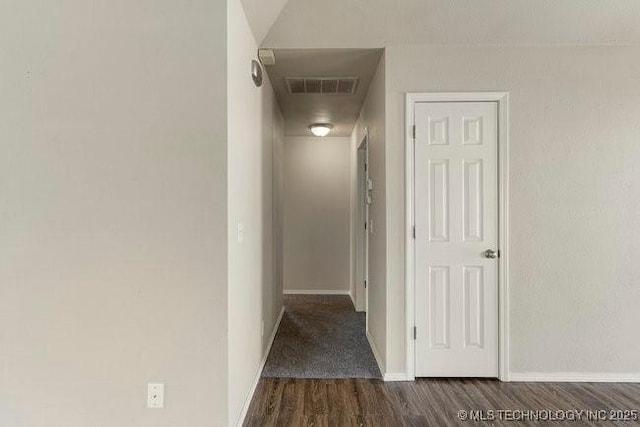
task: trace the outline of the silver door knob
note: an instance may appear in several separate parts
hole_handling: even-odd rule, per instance
[[[497,251],[491,250],[492,249],[488,249],[484,252],[484,256],[487,258],[492,259],[497,258]]]

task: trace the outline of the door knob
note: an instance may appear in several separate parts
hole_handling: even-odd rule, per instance
[[[497,258],[498,254],[497,251],[491,250],[492,249],[488,249],[484,252],[484,256],[487,258],[492,259]]]

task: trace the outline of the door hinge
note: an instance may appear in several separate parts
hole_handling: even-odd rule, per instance
[[[413,139],[417,138],[416,137],[416,127],[417,126],[413,125],[412,132]]]
[[[365,280],[364,283],[364,287],[367,288],[367,280]]]
[[[499,250],[497,250],[497,257],[500,258],[501,256],[501,251]]]
[[[366,162],[364,165],[364,171],[367,172],[368,166]]]
[[[364,225],[364,229],[367,230],[367,222],[365,222]]]
[[[413,339],[416,340],[417,338],[417,328],[415,325],[413,328]]]
[[[414,226],[416,225],[412,226],[412,236],[414,240],[416,237],[416,226]]]

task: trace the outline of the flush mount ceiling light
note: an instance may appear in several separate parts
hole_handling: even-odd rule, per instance
[[[315,123],[310,125],[309,124],[309,128],[314,135],[319,137],[323,137],[329,134],[330,131],[333,127],[334,126],[328,123]]]

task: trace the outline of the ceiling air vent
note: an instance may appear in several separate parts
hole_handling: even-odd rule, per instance
[[[334,95],[353,95],[357,89],[358,77],[342,77],[338,78],[314,77],[284,77],[289,94],[311,94]]]

